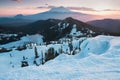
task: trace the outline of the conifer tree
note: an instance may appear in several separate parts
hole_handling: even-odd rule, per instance
[[[38,54],[36,46],[34,50],[35,52],[35,58],[38,58],[39,57]]]
[[[41,60],[42,66],[44,63],[44,61],[43,52],[41,52]]]

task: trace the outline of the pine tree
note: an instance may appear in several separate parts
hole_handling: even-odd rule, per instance
[[[43,52],[41,52],[41,60],[42,66],[44,63],[44,61]]]
[[[71,53],[73,49],[73,47],[72,42],[69,43],[70,53]]]
[[[54,52],[54,48],[49,48],[48,51],[49,52],[45,54],[45,61],[51,60],[51,59],[55,58]]]
[[[39,57],[38,54],[36,46],[34,50],[35,52],[35,58],[38,58]]]

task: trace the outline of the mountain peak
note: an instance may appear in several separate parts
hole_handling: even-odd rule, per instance
[[[17,14],[17,15],[13,17],[18,18],[23,18],[25,16],[21,14]]]
[[[68,17],[64,20],[74,20],[74,18],[70,17]]]
[[[73,12],[68,9],[62,6],[58,7],[56,7],[51,9],[50,11],[53,12],[64,12],[66,13]]]

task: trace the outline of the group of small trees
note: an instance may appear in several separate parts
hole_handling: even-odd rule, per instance
[[[9,35],[11,34],[7,33],[3,35],[0,35],[1,40],[0,38],[0,44],[5,44],[16,41],[21,40],[19,39],[27,34],[21,33],[16,33],[15,35],[13,34],[12,33],[10,37]],[[7,35],[8,35],[8,36],[7,37]]]
[[[65,50],[67,51],[65,52],[64,52],[62,46],[60,47],[58,51],[57,51],[52,47],[48,49],[44,54],[42,50],[40,53],[38,53],[37,48],[38,47],[34,47],[34,56],[35,54],[33,64],[36,64],[34,65],[39,66],[41,63],[43,66],[44,63],[50,60],[55,58],[56,57],[60,54],[63,53],[65,53],[70,55],[74,55],[79,52],[77,51],[80,51],[80,47],[81,41],[79,41],[78,45],[79,43],[79,47],[73,48],[72,40],[70,41],[69,42],[68,47],[70,48]],[[29,65],[28,62],[27,62],[25,57],[23,57],[23,59],[21,67],[24,67]],[[68,51],[69,50],[71,51]]]
[[[7,49],[2,47],[1,49],[0,47],[0,53],[7,52],[9,52],[13,50],[11,49]]]
[[[16,49],[16,50],[21,51],[27,49],[26,45],[22,45],[24,46],[18,46]]]
[[[54,50],[54,48],[49,48],[47,53],[45,53],[45,62],[47,62],[49,60],[53,59],[59,55],[57,52],[57,51]]]
[[[34,48],[35,54],[35,58],[33,63],[37,66],[39,66],[41,63],[43,66],[44,63],[52,59],[53,59],[59,55],[57,52],[57,51],[54,50],[54,48],[49,48],[47,52],[46,52],[44,56],[43,52],[41,52],[41,56],[39,56],[38,52],[36,47]],[[39,60],[39,64],[38,62]]]

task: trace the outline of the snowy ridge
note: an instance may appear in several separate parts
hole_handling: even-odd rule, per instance
[[[120,80],[120,44],[119,39],[120,41],[120,37],[104,36],[96,36],[98,37],[88,39],[83,42],[80,47],[81,47],[81,51],[77,54],[73,56],[65,54],[62,54],[53,60],[51,60],[46,63],[45,64],[38,67],[32,66],[28,66],[30,67],[16,69],[4,74],[0,75],[0,79],[3,80],[41,80],[42,79],[47,80],[97,80]]]

